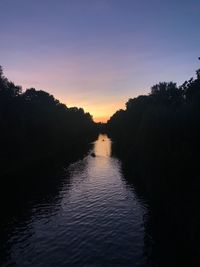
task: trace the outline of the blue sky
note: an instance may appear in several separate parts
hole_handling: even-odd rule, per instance
[[[129,0],[0,0],[0,12],[1,16],[0,31],[0,63],[4,68],[6,76],[24,88],[33,87],[47,91],[69,106],[79,106],[90,112],[97,121],[106,119],[119,108],[123,108],[126,101],[131,97],[148,93],[152,85],[161,81],[175,81],[179,84],[194,75],[200,64],[197,59],[200,54],[200,34],[199,30],[200,20],[200,2],[196,0],[185,1]]]

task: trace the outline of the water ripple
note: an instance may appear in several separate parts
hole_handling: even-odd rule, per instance
[[[12,263],[15,266],[24,267],[32,266],[37,267],[82,266],[143,266],[145,261],[144,240],[144,221],[146,210],[145,206],[137,197],[133,189],[127,186],[124,181],[120,163],[117,159],[110,157],[111,141],[105,136],[101,135],[95,144],[93,150],[97,157],[92,157],[89,155],[82,160],[73,164],[68,167],[60,189],[59,194],[55,197],[53,202],[45,203],[40,202],[33,207],[31,211],[31,215],[14,229],[8,241],[10,249],[10,257],[3,266],[8,266]]]

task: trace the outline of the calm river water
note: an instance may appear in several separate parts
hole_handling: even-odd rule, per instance
[[[37,191],[37,201],[29,200],[24,212],[14,211],[17,215],[12,217],[9,222],[4,224],[3,235],[0,247],[4,252],[1,254],[3,260],[1,266],[14,266],[25,267],[32,266],[37,267],[92,266],[146,266],[145,262],[146,258],[145,245],[145,220],[147,212],[144,203],[139,199],[132,186],[127,183],[123,176],[121,165],[119,160],[111,156],[111,140],[105,135],[99,135],[98,139],[94,144],[92,149],[86,157],[72,164],[66,168],[60,179],[60,184],[55,190],[57,194],[48,193],[40,198]]]

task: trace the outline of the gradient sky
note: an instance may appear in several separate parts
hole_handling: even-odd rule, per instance
[[[200,54],[200,0],[171,0],[165,1],[159,0],[0,0],[0,63],[3,67],[5,75],[17,84],[22,85],[24,89],[31,87],[47,91],[68,106],[75,106],[82,107],[91,113],[96,121],[104,121],[118,109],[123,108],[125,103],[129,98],[148,93],[152,85],[160,81],[175,81],[179,84],[193,76],[200,65],[197,59]]]

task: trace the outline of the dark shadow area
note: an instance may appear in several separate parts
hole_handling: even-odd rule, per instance
[[[37,212],[42,214],[44,216],[49,217],[47,215],[57,211],[50,210],[59,206],[62,196],[62,188],[67,184],[69,190],[71,185],[70,176],[66,171],[70,163],[82,159],[88,152],[91,148],[93,144],[88,144],[83,147],[79,148],[79,151],[75,151],[71,156],[71,159],[56,161],[44,161],[31,169],[29,165],[21,171],[14,174],[3,177],[6,182],[3,183],[0,190],[0,206],[1,210],[0,233],[0,265],[4,263],[8,263],[10,258],[10,252],[13,242],[8,241],[15,231],[19,233],[21,225],[23,225],[22,230],[29,227],[32,216],[37,217],[33,208],[37,207]],[[48,210],[44,208],[48,206]],[[38,210],[39,206],[41,210]],[[12,264],[15,265],[14,261]]]
[[[200,235],[200,231],[199,227],[200,223],[200,211],[199,207],[200,199],[200,186],[199,181],[185,184],[172,184],[167,187],[162,187],[157,182],[153,184],[150,193],[146,189],[139,175],[132,171],[132,166],[124,164],[123,170],[126,180],[130,187],[134,188],[141,199],[144,199],[147,204],[148,214],[145,224],[146,237],[145,238],[147,258],[148,258],[149,266],[185,266],[199,266],[200,244],[199,246]],[[169,179],[183,179],[187,177],[194,178],[183,173],[180,177],[172,168],[170,176],[168,176],[163,168],[162,172],[153,171],[149,171],[149,174],[142,179],[148,179],[150,184],[152,180]]]
[[[196,79],[191,79],[179,87],[173,82],[158,84],[152,87],[149,95],[137,97],[128,101],[126,105],[126,110],[119,110],[112,116],[108,123],[108,131],[113,141],[113,153],[122,160],[128,183],[133,183],[137,190],[149,203],[149,219],[146,227],[147,235],[148,251],[152,250],[149,257],[149,266],[199,266],[200,262],[199,258],[200,252],[200,232],[199,228],[200,222],[200,211],[199,207],[200,201],[199,161],[200,133],[200,71],[197,71],[197,75]]]

